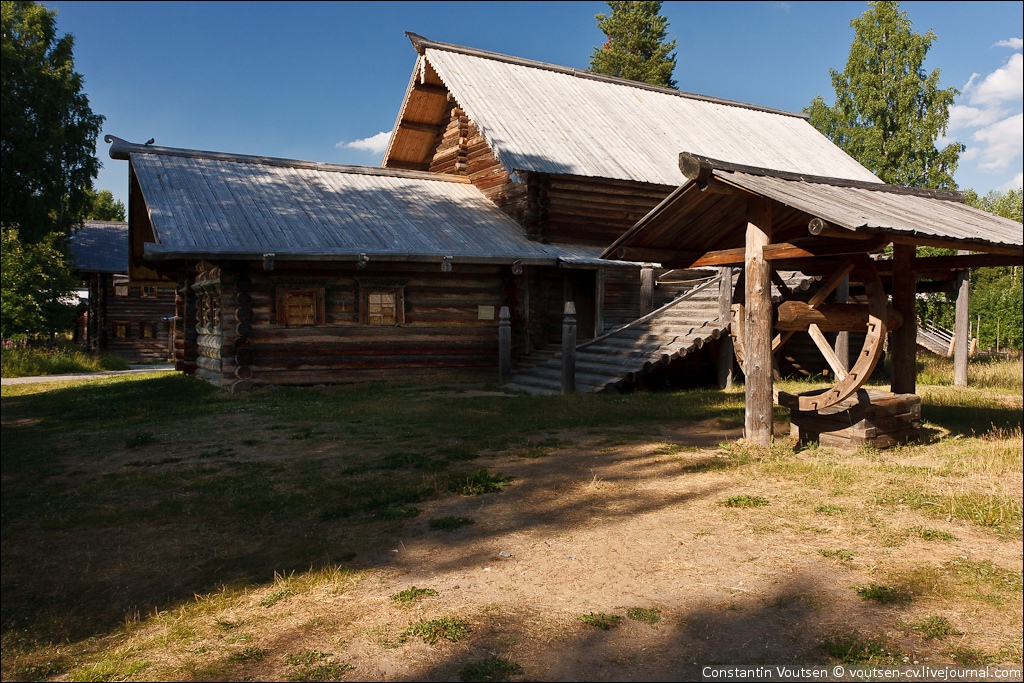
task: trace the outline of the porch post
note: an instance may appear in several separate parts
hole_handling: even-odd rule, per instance
[[[511,377],[512,355],[512,342],[511,319],[509,308],[508,306],[501,306],[499,316],[499,385],[505,385],[510,381]]]
[[[565,303],[563,320],[562,341],[561,394],[568,394],[574,393],[576,389],[575,376],[575,359],[577,332],[576,309],[573,300]]]
[[[732,388],[733,378],[734,352],[731,334],[726,333],[719,339],[719,350],[717,362],[718,385],[720,389],[728,389]],[[720,277],[719,292],[719,319],[728,325],[730,321],[730,310],[732,305],[733,291],[733,270],[731,266],[718,268]]]
[[[770,266],[763,256],[764,247],[770,243],[772,228],[772,202],[765,198],[758,197],[748,200],[745,251],[745,371],[745,438],[758,446],[770,446],[773,426],[773,407],[772,316]]]
[[[916,350],[917,320],[915,303],[916,299],[916,275],[913,269],[916,250],[914,245],[894,244],[892,291],[893,308],[903,317],[903,324],[892,332],[890,339],[890,352],[892,356],[892,369],[891,392],[899,394],[916,394]]]
[[[954,360],[954,386],[968,386],[968,355],[970,343],[969,296],[969,270],[959,270],[957,274],[956,282],[957,288],[957,297],[955,307],[954,342],[953,352]],[[970,253],[961,249],[958,253],[962,255]]]

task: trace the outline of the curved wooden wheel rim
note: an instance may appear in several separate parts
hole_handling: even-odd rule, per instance
[[[864,343],[850,371],[830,389],[797,395],[786,393],[773,386],[774,401],[779,405],[806,411],[823,409],[844,400],[855,393],[872,374],[883,352],[883,344],[887,329],[888,309],[885,292],[873,262],[865,255],[852,258],[829,279],[818,296],[810,302],[816,308],[835,288],[839,281],[849,274],[857,274],[857,280],[863,283],[868,297],[869,315]],[[735,356],[740,367],[744,369],[744,305],[740,303],[732,306],[730,332],[733,340]],[[811,325],[817,333],[808,330],[816,344],[823,353],[827,353],[822,345],[823,338],[815,325]],[[778,335],[773,339],[772,352],[776,351],[789,336]]]

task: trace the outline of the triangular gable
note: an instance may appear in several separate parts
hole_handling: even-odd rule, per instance
[[[681,149],[742,164],[817,175],[878,182],[874,176],[815,129],[801,115],[711,98],[460,46],[434,42],[409,33],[420,55],[384,160],[384,166],[414,168],[428,161],[432,141],[431,128],[444,124],[438,119],[449,94],[467,113],[508,173],[523,171],[631,181],[676,186],[684,181],[676,165],[676,152]]]

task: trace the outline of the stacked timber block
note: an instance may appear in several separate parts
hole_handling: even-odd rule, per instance
[[[868,446],[883,449],[915,440],[920,431],[921,401],[919,396],[861,389],[851,397],[834,405],[819,411],[803,411],[791,408],[791,434],[797,437],[801,447],[816,441],[820,445],[852,450],[862,446]]]

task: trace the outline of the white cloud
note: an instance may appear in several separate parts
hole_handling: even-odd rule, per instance
[[[1021,100],[1024,96],[1024,54],[1016,53],[1009,58],[1006,64],[984,78],[980,84],[974,85],[974,75],[963,90],[972,105],[994,105],[1002,103]]]
[[[1013,179],[996,189],[1001,192],[1006,192],[1013,189],[1020,190],[1024,184],[1024,172],[1017,172]]]
[[[1018,113],[979,130],[971,135],[971,139],[979,144],[979,148],[975,157],[978,161],[978,168],[992,170],[1003,170],[1009,167],[1014,160],[1021,157],[1024,144],[1024,113]]]
[[[954,104],[950,109],[948,128],[951,131],[967,128],[971,128],[990,125],[1009,114],[1008,110],[999,107],[989,108],[980,108]]]
[[[344,148],[353,149],[370,152],[377,154],[384,152],[391,137],[391,131],[379,133],[370,137],[353,141],[341,141],[336,144],[336,148]]]
[[[1021,175],[1022,147],[1024,143],[1024,65],[1024,54],[1016,52],[1001,66],[987,75],[973,74],[962,89],[962,94],[951,108],[948,129],[950,137],[966,143],[966,150],[961,155],[961,171],[969,175],[976,172],[986,174],[1009,174],[1014,177],[1003,188],[1020,182]],[[1021,50],[1021,38],[1002,41],[998,45]]]
[[[999,41],[995,43],[994,47],[1009,47],[1017,50],[1024,49],[1024,39],[1020,38],[1012,38],[1007,40]]]

